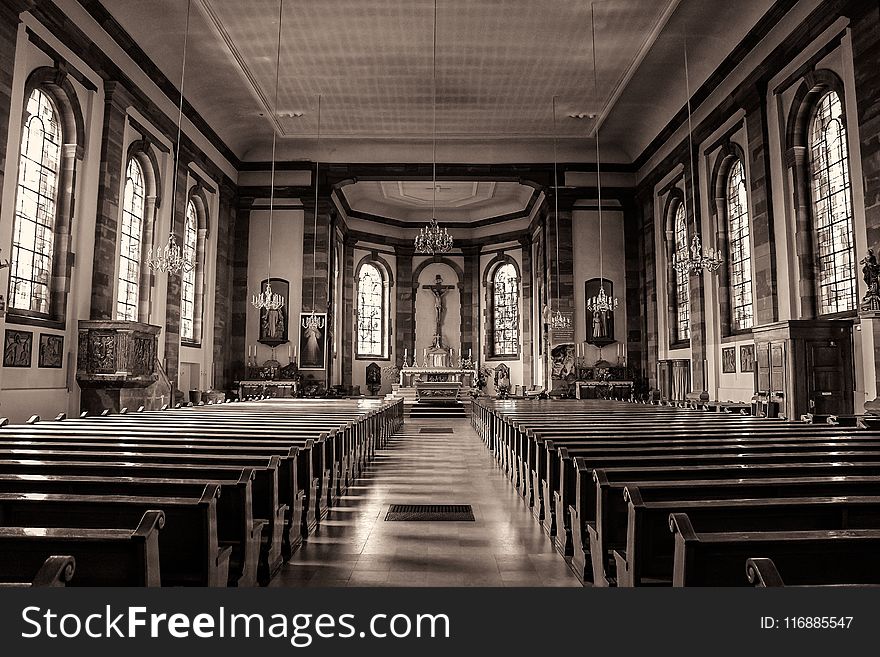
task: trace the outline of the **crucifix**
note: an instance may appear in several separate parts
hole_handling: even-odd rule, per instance
[[[442,336],[441,332],[442,318],[444,307],[443,298],[447,291],[454,288],[454,285],[444,285],[442,279],[441,275],[437,274],[435,285],[426,285],[422,286],[423,289],[430,290],[435,297],[435,331],[433,348],[442,348]]]

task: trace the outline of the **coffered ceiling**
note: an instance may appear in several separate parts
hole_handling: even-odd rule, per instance
[[[682,33],[688,30],[692,45],[692,89],[705,79],[772,4],[772,0],[705,1],[701,0],[605,0],[594,2],[598,80],[594,88],[590,3],[582,0],[437,0],[436,85],[436,130],[443,161],[475,161],[486,158],[547,162],[552,156],[553,119],[550,100],[557,95],[557,127],[565,160],[592,158],[592,131],[598,119],[610,128],[601,130],[610,160],[631,161],[683,104]],[[429,161],[433,121],[432,54],[433,0],[285,0],[277,117],[273,110],[279,0],[193,0],[185,88],[188,100],[241,159],[267,160],[272,127],[278,128],[280,156],[287,159],[327,159],[339,161]],[[185,0],[103,0],[103,4],[169,79],[179,84],[186,9]],[[322,153],[316,153],[317,106],[321,94]]]

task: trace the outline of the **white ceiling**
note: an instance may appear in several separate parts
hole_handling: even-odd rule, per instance
[[[634,159],[682,105],[681,29],[689,30],[692,45],[692,90],[699,86],[771,5],[773,0],[738,0],[731,2],[696,0],[606,0],[595,2],[599,94],[594,93],[590,4],[583,0],[437,0],[436,125],[443,161],[480,161],[482,157],[547,162],[552,155],[552,96],[558,96],[557,123],[565,160],[592,158],[591,119],[569,119],[569,113],[607,114],[602,132],[609,159]],[[433,0],[285,0],[278,111],[281,158],[347,161],[425,161],[431,159],[432,109],[432,34]],[[185,89],[187,98],[238,156],[246,160],[267,160],[271,135],[279,0],[193,0]],[[102,0],[106,7],[171,81],[179,84],[186,4],[185,0]],[[322,153],[316,154],[317,96],[322,95]]]
[[[516,182],[474,181],[438,181],[435,202],[432,181],[359,181],[342,187],[341,191],[353,211],[381,217],[387,217],[406,222],[424,222],[431,218],[433,205],[436,218],[443,223],[468,223],[499,216],[524,212],[534,192],[534,188]]]

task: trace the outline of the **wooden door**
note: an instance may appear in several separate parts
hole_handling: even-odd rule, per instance
[[[818,415],[833,414],[838,415],[851,413],[851,392],[847,383],[849,379],[846,369],[849,365],[841,346],[841,341],[831,340],[807,341],[807,362],[808,398],[811,412]]]

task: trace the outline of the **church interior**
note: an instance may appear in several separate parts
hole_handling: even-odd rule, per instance
[[[590,2],[431,0],[3,0],[0,11],[0,398],[0,582],[154,586],[761,586],[880,583],[880,392],[880,67],[880,4],[863,0],[597,0]]]

